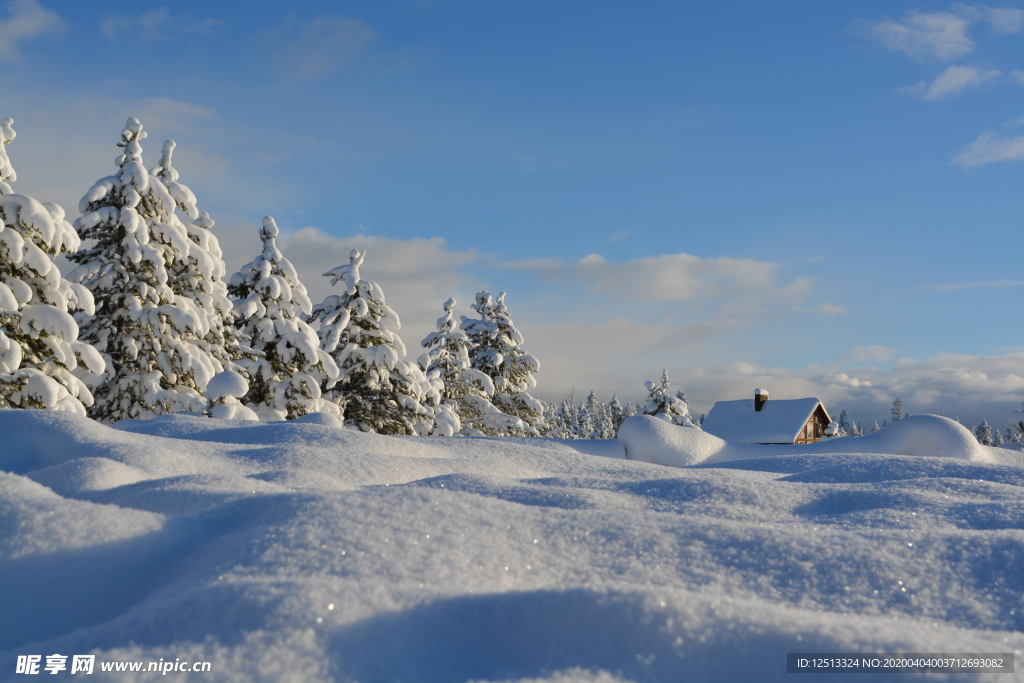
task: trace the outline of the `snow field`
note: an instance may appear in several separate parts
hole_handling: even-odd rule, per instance
[[[336,418],[316,413],[291,422],[261,423],[178,416],[106,426],[66,412],[0,410],[0,575],[17,590],[0,591],[0,679],[11,675],[17,653],[98,654],[98,660],[209,659],[217,681],[550,681],[783,680],[786,652],[1011,652],[1024,650],[1024,461],[985,462],[975,458],[823,452],[817,447],[747,447],[752,458],[678,469],[624,459],[618,441],[560,441],[540,439],[390,437],[338,429]],[[654,419],[634,418],[634,433],[656,423],[680,432],[698,432]],[[961,680],[1021,680],[1017,675],[962,675]],[[827,443],[877,444],[866,437]],[[119,672],[109,680],[151,680]],[[911,674],[871,680],[922,680]]]

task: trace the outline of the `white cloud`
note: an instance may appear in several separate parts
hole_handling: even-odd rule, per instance
[[[628,230],[624,230],[620,231],[617,231],[610,235],[608,239],[608,243],[614,243],[620,241],[629,237],[632,233]]]
[[[948,99],[961,95],[965,90],[979,87],[998,78],[1002,73],[996,70],[988,70],[965,66],[954,66],[950,67],[936,77],[930,85],[921,82],[914,86],[905,87],[899,90],[917,96],[926,101],[935,101],[941,99]]]
[[[139,14],[108,18],[100,27],[100,32],[109,40],[153,40],[166,41],[190,33],[197,33],[220,24],[219,20],[209,19],[198,22],[188,21],[178,17],[172,17],[168,9],[164,7],[155,9]]]
[[[0,22],[0,62],[15,62],[20,61],[19,43],[47,33],[59,32],[65,28],[65,22],[54,12],[46,9],[36,0],[11,0],[7,5],[9,18]]]
[[[970,23],[967,19],[949,12],[922,13],[917,11],[911,11],[901,21],[887,20],[876,23],[870,29],[871,35],[887,49],[902,52],[915,59],[926,60],[936,59],[945,60],[954,60],[973,51],[974,43],[966,34]]]
[[[832,316],[841,314],[847,312],[848,308],[845,306],[830,304],[820,304],[815,310],[819,313]]]
[[[988,18],[993,32],[998,33],[1010,34],[1020,32],[1024,21],[1024,11],[1014,8],[988,8]]]
[[[988,23],[992,32],[1002,34],[1010,34],[1019,32],[1024,24],[1024,11],[1010,7],[995,8],[984,5],[971,5],[955,4],[953,7],[957,14],[973,22],[983,21]]]
[[[305,23],[291,17],[279,29],[263,34],[261,38],[264,45],[272,50],[271,64],[275,69],[303,79],[314,79],[344,66],[353,58],[363,52],[370,43],[377,37],[374,31],[359,21],[340,17],[321,17]]]
[[[953,160],[954,164],[966,167],[980,166],[1001,161],[1015,161],[1024,159],[1024,136],[1010,137],[1001,137],[990,131],[985,131],[974,142],[969,145]]]
[[[674,301],[736,297],[745,302],[766,302],[778,299],[800,299],[807,295],[812,287],[809,278],[798,279],[787,285],[779,284],[776,275],[779,264],[748,259],[716,258],[703,258],[683,253],[637,258],[624,263],[611,261],[598,254],[590,254],[571,267],[572,276],[597,293],[612,293],[629,300]]]

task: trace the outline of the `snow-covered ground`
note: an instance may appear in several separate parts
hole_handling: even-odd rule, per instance
[[[328,417],[314,416],[286,423],[257,423],[179,416],[107,426],[67,413],[0,410],[0,679],[24,680],[12,672],[19,654],[97,654],[96,680],[432,681],[764,681],[786,679],[786,652],[1017,652],[1015,675],[927,676],[927,680],[1022,680],[1024,632],[1024,454],[959,444],[956,429],[935,421],[907,422],[915,438],[901,437],[898,423],[873,436],[796,447],[722,446],[687,428],[638,418],[622,434],[632,456],[698,466],[681,468],[628,460],[619,441],[389,437],[342,430]],[[157,675],[99,672],[99,661],[210,660],[213,673]],[[717,464],[691,449],[718,447]],[[924,680],[910,675],[867,677],[874,680]]]

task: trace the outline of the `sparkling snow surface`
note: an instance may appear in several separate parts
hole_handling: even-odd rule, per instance
[[[0,679],[13,678],[16,654],[97,654],[99,660],[208,659],[212,674],[94,674],[90,680],[434,681],[783,681],[787,652],[1016,652],[1016,675],[927,676],[928,680],[1021,681],[1024,663],[1024,454],[1002,451],[1002,462],[983,462],[990,448],[955,458],[832,452],[885,441],[846,438],[811,447],[744,447],[746,458],[682,469],[624,459],[619,441],[390,437],[340,430],[335,420],[314,415],[288,423],[256,423],[178,416],[107,426],[67,413],[0,410]],[[650,451],[667,430],[715,437],[659,420],[635,420],[627,430]],[[958,432],[937,421],[908,421],[904,428],[943,444]],[[924,676],[869,676],[863,679],[924,681]],[[900,422],[879,432],[900,443]]]

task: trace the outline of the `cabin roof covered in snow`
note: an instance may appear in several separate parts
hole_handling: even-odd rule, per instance
[[[758,412],[754,410],[754,399],[746,399],[716,402],[700,427],[704,430],[726,441],[741,443],[793,443],[807,422],[821,403],[817,397],[785,400],[769,399]]]

